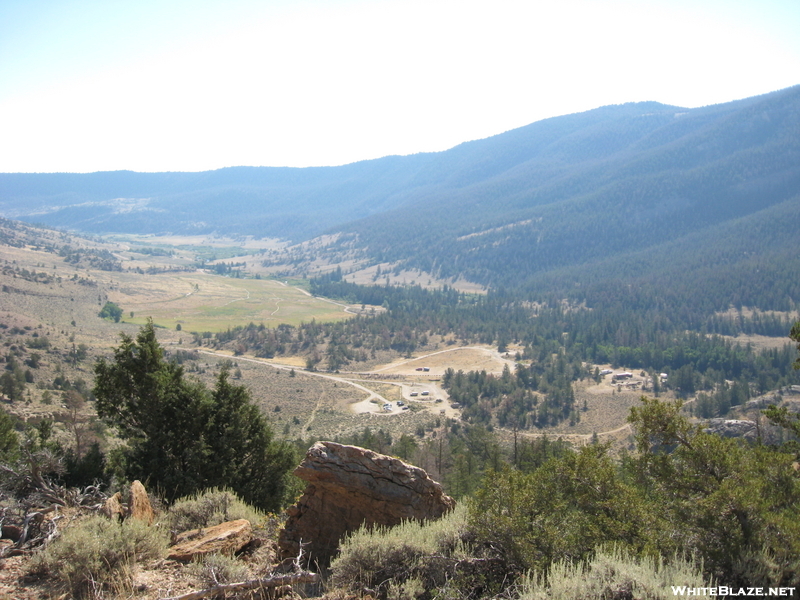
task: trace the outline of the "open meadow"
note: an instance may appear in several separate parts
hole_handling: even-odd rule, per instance
[[[130,273],[118,274],[119,283],[108,296],[125,311],[125,320],[138,325],[144,324],[149,317],[158,325],[174,330],[180,324],[182,330],[192,332],[216,332],[252,322],[272,326],[280,324],[298,325],[312,320],[329,321],[347,318],[346,306],[310,296],[307,292],[280,281],[260,279],[241,279],[200,272],[186,273],[166,273],[143,276]]]

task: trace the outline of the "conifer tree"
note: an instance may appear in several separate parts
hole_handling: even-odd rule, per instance
[[[128,478],[146,480],[171,500],[209,487],[229,487],[252,505],[267,510],[278,509],[284,499],[288,472],[295,460],[291,445],[273,440],[272,431],[266,419],[252,403],[246,388],[229,384],[227,370],[223,369],[212,393],[202,383],[188,381],[181,366],[165,359],[162,347],[158,344],[153,324],[150,320],[140,331],[135,340],[124,334],[111,362],[99,361],[95,367],[95,392],[98,415],[117,430],[126,445],[121,452],[120,468]]]

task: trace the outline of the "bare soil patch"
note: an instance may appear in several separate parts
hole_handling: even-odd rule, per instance
[[[515,364],[512,359],[504,354],[500,355],[495,348],[488,346],[481,347],[472,346],[470,347],[455,347],[437,351],[414,358],[399,360],[384,366],[373,369],[372,373],[390,374],[419,377],[423,379],[440,378],[448,368],[466,371],[478,371],[485,370],[489,373],[501,374],[506,364],[513,371]],[[417,371],[426,368],[430,371]]]
[[[774,349],[781,349],[786,345],[791,345],[792,343],[788,337],[771,337],[759,335],[746,335],[742,334],[736,337],[730,336],[721,336],[725,339],[741,345],[751,344],[755,350]]]
[[[215,236],[165,235],[161,236],[147,235],[132,235],[114,235],[114,239],[124,243],[126,241],[140,245],[193,246],[228,247],[233,246],[256,250],[267,249],[281,249],[287,245],[276,238],[254,238],[250,236],[235,237]]]
[[[387,283],[394,285],[419,285],[424,288],[433,289],[448,286],[462,292],[480,294],[485,294],[487,289],[479,284],[460,278],[456,280],[442,280],[426,272],[418,270],[402,270],[395,273],[393,263],[384,263],[379,265],[373,265],[351,272],[345,277],[346,281],[363,285],[383,285]]]

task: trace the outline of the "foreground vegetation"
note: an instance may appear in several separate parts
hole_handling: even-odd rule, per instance
[[[147,322],[138,332],[127,322],[127,306],[118,325],[99,316],[109,297],[87,268],[71,279],[7,263],[3,281],[17,303],[63,294],[71,311],[50,319],[2,315],[2,391],[9,414],[0,413],[0,485],[6,524],[53,506],[84,513],[101,498],[136,478],[145,480],[163,504],[162,528],[145,532],[93,519],[75,518],[80,528],[62,527],[36,559],[34,572],[66,594],[96,598],[132,595],[132,575],[162,554],[166,531],[210,524],[231,516],[233,504],[205,488],[228,487],[255,508],[237,511],[282,510],[298,491],[288,472],[318,435],[286,409],[302,395],[302,368],[329,371],[366,368],[378,361],[461,344],[491,344],[518,363],[501,374],[447,370],[441,383],[463,406],[460,419],[434,415],[405,431],[391,431],[384,421],[349,430],[338,439],[395,455],[424,467],[461,501],[459,510],[437,524],[411,524],[389,531],[361,531],[345,543],[327,578],[335,593],[369,594],[383,598],[552,597],[576,598],[657,597],[666,584],[794,586],[799,583],[798,418],[780,392],[800,382],[792,364],[797,355],[791,344],[761,351],[723,336],[741,333],[786,334],[790,313],[747,312],[706,315],[692,307],[674,312],[631,306],[534,303],[500,291],[474,297],[450,290],[352,286],[335,274],[312,281],[312,292],[383,309],[337,323],[312,322],[274,327],[254,323],[208,335],[162,330]],[[595,439],[580,449],[545,433],[579,420],[584,411],[574,391],[601,378],[597,366],[632,368],[652,380],[652,394],[630,413],[634,436],[612,447]],[[236,354],[294,357],[298,371],[281,371],[281,393],[266,412],[257,408],[241,380]],[[766,410],[754,438],[727,439],[710,433],[695,419],[727,415],[757,396],[759,403],[784,404]],[[196,567],[209,581],[244,577],[241,558],[223,557]],[[213,377],[199,359],[201,346],[234,354]],[[90,326],[124,333],[111,351],[84,333]],[[107,255],[69,252],[70,265],[92,260],[106,266]],[[790,337],[800,343],[800,325],[794,325]],[[283,438],[272,429],[283,418]],[[273,567],[265,555],[258,568]]]
[[[274,439],[272,430],[265,417],[251,401],[247,388],[231,384],[227,369],[220,372],[214,390],[209,393],[202,384],[187,380],[180,365],[165,360],[163,350],[156,340],[154,325],[150,322],[140,330],[136,340],[123,335],[121,345],[115,350],[113,362],[99,361],[95,367],[95,395],[98,416],[117,429],[118,434],[127,444],[114,455],[120,475],[128,479],[147,479],[170,500],[209,487],[229,487],[253,505],[266,510],[276,510],[286,503],[289,486],[288,473],[297,461],[291,445]]]
[[[681,403],[643,397],[641,406],[631,411],[629,420],[636,433],[637,453],[614,459],[605,444],[593,444],[574,450],[559,445],[523,470],[498,457],[498,465],[486,471],[476,492],[444,519],[431,523],[409,523],[388,530],[360,530],[343,542],[339,556],[330,566],[329,583],[333,588],[388,598],[484,598],[488,597],[637,598],[666,597],[666,585],[709,587],[713,581],[725,586],[800,587],[800,475],[796,467],[799,456],[797,442],[774,444],[721,437],[693,424],[681,411]],[[137,562],[157,558],[164,549],[163,532],[95,518],[82,521],[39,554],[31,569],[41,577],[50,577],[79,597],[99,598],[98,589],[121,594],[128,588]],[[3,488],[23,503],[36,496],[58,498],[58,461],[56,456],[43,431],[20,443],[7,420],[3,430],[5,471]],[[142,378],[167,407],[169,397],[180,398],[180,372],[152,355],[152,330],[144,327],[136,341],[123,340],[114,366],[98,364],[97,386],[107,385],[109,369],[151,364],[154,368]],[[218,491],[176,501],[163,521],[168,529],[204,527],[239,515],[258,522],[259,513]],[[800,433],[800,418],[784,410],[773,408],[764,412],[790,435]],[[162,441],[171,435],[185,441],[194,426],[191,420],[164,421]],[[241,565],[221,559],[204,567],[235,574]],[[209,460],[201,445],[186,445],[183,458]],[[188,480],[205,472],[195,460],[183,463]],[[218,481],[238,485],[236,469],[229,469]],[[263,457],[268,472],[282,464],[280,456]],[[173,473],[169,464],[148,474],[155,479]],[[132,437],[133,458],[144,440]],[[245,464],[232,457],[231,465]]]
[[[426,597],[431,594],[454,598],[485,597],[516,590],[520,598],[652,598],[671,597],[667,586],[709,587],[712,581],[725,586],[800,587],[800,478],[794,464],[798,457],[793,445],[770,446],[748,443],[707,433],[680,414],[680,404],[644,398],[641,407],[631,412],[630,420],[637,433],[638,454],[615,461],[603,445],[594,445],[550,459],[528,474],[510,467],[488,472],[474,498],[441,522],[429,525],[411,524],[385,531],[361,531],[347,539],[332,566],[332,581],[351,590],[376,589],[381,597]]]
[[[256,539],[265,539],[274,534],[274,526],[266,515],[244,503],[232,491],[212,489],[203,493],[179,499],[158,515],[158,520],[153,526],[132,517],[120,522],[98,514],[74,516],[76,522],[34,556],[28,566],[29,579],[42,583],[43,591],[66,593],[67,597],[94,599],[128,597],[132,594],[133,582],[137,572],[149,564],[164,559],[172,532],[211,527],[220,523],[237,519],[248,519],[255,531]],[[242,557],[238,560],[229,555],[213,554],[186,566],[178,572],[179,578],[199,587],[244,580],[259,568],[252,564],[252,557]]]
[[[796,443],[771,446],[718,437],[690,423],[676,403],[642,397],[642,405],[630,414],[639,449],[636,455],[613,459],[602,444],[567,450],[526,473],[507,464],[486,473],[478,491],[441,520],[426,523],[410,522],[390,529],[359,529],[344,541],[325,578],[332,597],[348,591],[380,598],[484,598],[500,596],[524,600],[550,597],[588,600],[608,598],[671,598],[670,586],[800,587],[800,477],[795,466],[798,456]],[[258,527],[267,522],[264,514],[247,506],[231,493],[212,490],[175,501],[151,528],[131,520],[120,525],[103,517],[82,518],[37,554],[29,568],[32,575],[80,598],[127,597],[136,572],[164,554],[168,531],[210,526],[229,519],[246,518]],[[206,582],[243,580],[255,567],[247,557],[211,557],[181,573]],[[776,419],[797,430],[800,419],[779,411],[767,411]]]

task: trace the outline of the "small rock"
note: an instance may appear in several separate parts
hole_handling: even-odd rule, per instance
[[[118,492],[106,500],[102,510],[103,514],[113,520],[121,520],[124,518],[125,512],[121,503],[121,494]]]

